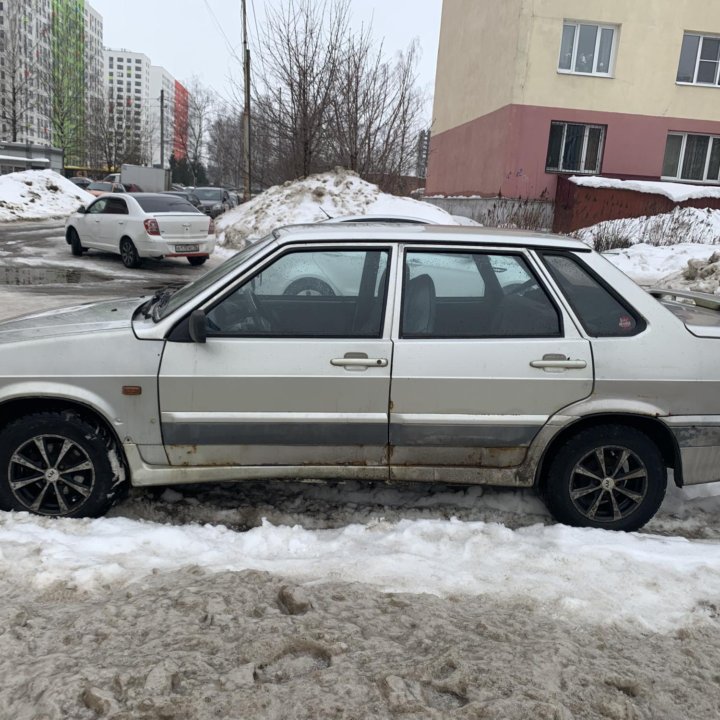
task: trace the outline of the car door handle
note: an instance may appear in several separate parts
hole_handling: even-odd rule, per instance
[[[587,362],[583,360],[572,360],[561,354],[545,354],[541,360],[535,360],[530,362],[530,367],[541,369],[583,369],[587,367]]]
[[[388,364],[388,359],[382,358],[342,357],[344,358],[335,358],[330,360],[331,365],[338,367],[362,368],[375,367],[386,367]]]

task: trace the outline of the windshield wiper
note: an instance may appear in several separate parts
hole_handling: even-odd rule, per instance
[[[177,288],[164,288],[156,291],[150,299],[140,307],[145,318],[152,317],[153,320],[157,320],[157,311],[166,305],[170,298],[177,290]]]

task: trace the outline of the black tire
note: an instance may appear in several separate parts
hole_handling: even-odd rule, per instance
[[[126,472],[115,440],[105,428],[82,418],[74,412],[64,411],[31,414],[14,421],[0,433],[0,507],[5,510],[26,511],[39,515],[61,517],[97,517],[105,513],[124,492],[126,484]]]
[[[604,425],[579,432],[560,447],[550,463],[544,490],[545,503],[555,519],[567,525],[625,531],[636,531],[651,519],[662,504],[667,484],[667,471],[658,447],[647,435],[633,428],[619,425]]]
[[[122,261],[125,266],[126,267],[131,269],[140,267],[141,260],[134,244],[129,238],[124,237],[120,240],[119,249]]]
[[[68,230],[67,237],[69,241],[71,247],[71,251],[73,256],[81,256],[85,250],[82,245],[78,234],[76,230],[71,226]]]
[[[334,296],[335,292],[327,283],[319,279],[313,278],[299,278],[288,285],[284,291],[283,295],[305,295],[328,296]]]
[[[209,258],[205,257],[188,257],[187,259],[191,266],[200,266],[204,264],[207,260]]]

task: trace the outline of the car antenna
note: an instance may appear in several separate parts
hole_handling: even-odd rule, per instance
[[[327,219],[333,219],[333,216],[329,215],[320,205],[320,207],[319,209],[326,215]]]

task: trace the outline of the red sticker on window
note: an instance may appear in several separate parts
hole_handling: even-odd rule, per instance
[[[633,325],[633,321],[631,317],[624,315],[619,317],[619,328],[623,330],[628,330],[632,329]]]

